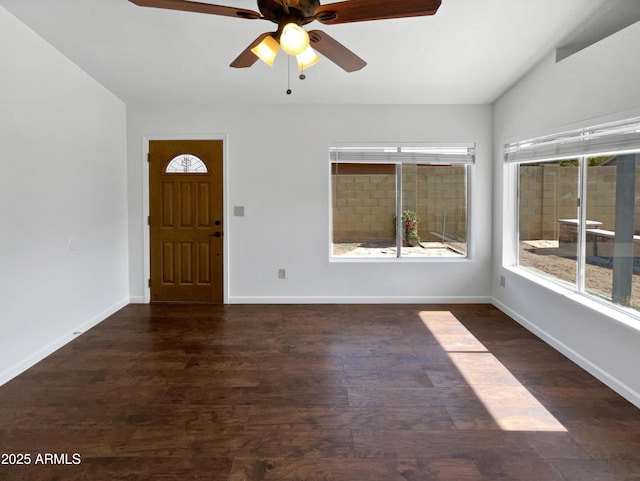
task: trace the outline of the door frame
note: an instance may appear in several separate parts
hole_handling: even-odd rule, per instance
[[[223,209],[225,222],[223,226],[223,303],[228,305],[228,282],[229,234],[228,189],[228,135],[220,133],[190,135],[186,134],[175,134],[144,135],[142,139],[142,156],[143,172],[142,179],[143,203],[142,216],[144,273],[143,277],[144,303],[149,305],[151,297],[151,290],[148,283],[150,276],[151,255],[150,238],[150,227],[147,220],[150,213],[149,163],[148,159],[150,142],[158,140],[221,140],[223,144]]]

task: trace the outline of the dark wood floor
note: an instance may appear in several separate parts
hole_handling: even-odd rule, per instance
[[[306,306],[190,306],[130,305],[0,389],[0,453],[30,453],[31,465],[0,465],[0,480],[84,480],[349,481],[470,481],[474,480],[581,481],[640,480],[640,411],[491,306],[318,305]],[[55,453],[54,461],[72,464],[41,464]],[[4,462],[17,459],[3,454]]]

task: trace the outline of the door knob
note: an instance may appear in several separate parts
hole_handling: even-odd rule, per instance
[[[222,233],[218,231],[216,232],[208,235],[210,236],[217,237],[221,237],[222,235]]]

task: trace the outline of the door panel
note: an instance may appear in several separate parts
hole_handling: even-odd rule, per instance
[[[202,302],[223,303],[223,295],[223,182],[222,141],[185,140],[171,141],[150,141],[149,145],[150,181],[151,302]],[[199,164],[197,173],[189,170],[191,156],[195,156],[206,165],[206,173]],[[171,163],[173,167],[167,173],[167,166]],[[184,163],[184,168],[174,168]]]

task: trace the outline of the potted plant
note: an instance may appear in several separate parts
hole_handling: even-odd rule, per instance
[[[402,213],[402,219],[403,245],[414,247],[420,245],[420,239],[418,231],[418,226],[420,219],[416,212],[409,210],[404,210]],[[396,217],[394,217],[394,227],[396,224]]]

